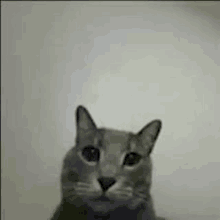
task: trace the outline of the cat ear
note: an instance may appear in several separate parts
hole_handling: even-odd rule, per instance
[[[77,126],[77,130],[81,130],[85,131],[87,130],[96,129],[96,126],[89,113],[83,106],[78,106],[77,110],[76,111],[76,118]]]
[[[162,123],[160,120],[154,120],[145,126],[138,134],[138,136],[141,142],[145,148],[149,149],[149,154],[150,154],[153,148],[154,144],[155,143],[161,129]]]

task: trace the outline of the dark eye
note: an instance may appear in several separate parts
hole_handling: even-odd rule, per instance
[[[82,155],[87,161],[91,162],[95,162],[99,161],[100,156],[100,152],[99,149],[96,148],[92,146],[89,146],[85,147],[82,151]]]
[[[128,153],[125,157],[123,165],[130,166],[132,166],[136,164],[140,161],[141,157],[139,154],[132,152],[130,153]]]

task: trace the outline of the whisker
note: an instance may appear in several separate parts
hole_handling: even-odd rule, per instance
[[[121,192],[116,195],[118,195],[127,197],[132,195],[132,193],[125,193]]]
[[[73,188],[73,186],[62,186],[62,188],[66,189],[71,188]]]
[[[134,196],[139,197],[145,199],[146,199],[147,196],[145,195],[147,194],[137,193],[135,191]]]
[[[82,182],[77,182],[76,185],[80,185],[88,187],[90,184]]]
[[[69,195],[64,195],[65,198],[73,200],[77,198],[78,196],[75,194],[71,194]]]

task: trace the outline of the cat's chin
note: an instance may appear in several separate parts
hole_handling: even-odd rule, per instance
[[[107,213],[111,211],[113,211],[121,205],[117,203],[119,202],[117,202],[93,202],[88,205],[94,210],[92,211],[100,213],[104,214]]]
[[[92,199],[87,202],[87,205],[89,205],[95,213],[96,212],[104,214],[108,212],[113,211],[117,208],[125,206],[127,206],[125,202],[125,201],[116,201],[103,196],[101,197],[97,197],[99,198]]]
[[[101,196],[91,199],[91,201],[98,202],[111,202],[112,200],[105,196]]]
[[[89,200],[89,202],[88,203],[95,212],[100,212],[104,213],[108,212],[115,203],[114,201],[105,196],[100,196]]]
[[[108,202],[95,202],[97,203],[92,206],[94,207],[92,207],[94,212],[105,213],[110,212],[108,211],[112,211],[110,210],[114,208],[111,208],[111,204]]]

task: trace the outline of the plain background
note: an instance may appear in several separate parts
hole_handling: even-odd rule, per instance
[[[87,107],[98,126],[102,126],[136,132],[153,119],[160,118],[163,122],[163,127],[152,156],[154,161],[153,186],[152,190],[158,215],[175,220],[220,220],[220,116],[220,2],[214,2],[42,2],[1,2],[1,24],[2,66],[1,96],[2,196],[2,220],[20,219],[27,220],[48,219],[60,200],[59,179],[63,157],[70,147],[74,145],[75,137],[75,110],[79,103]]]

